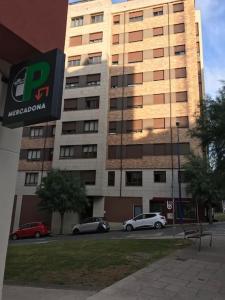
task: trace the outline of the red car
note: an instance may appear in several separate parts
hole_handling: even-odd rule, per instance
[[[40,222],[34,222],[32,223],[28,223],[20,226],[16,231],[11,234],[11,238],[14,240],[21,238],[32,237],[39,238],[42,236],[46,236],[50,234],[50,232],[48,228],[44,223]]]

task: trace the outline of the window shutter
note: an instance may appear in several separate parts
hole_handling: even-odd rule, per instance
[[[64,99],[64,110],[73,110],[77,109],[77,98],[73,98],[69,99]]]
[[[80,36],[76,36],[70,37],[69,45],[70,47],[82,45],[82,35],[78,35]]]
[[[185,45],[179,45],[174,47],[174,51],[175,53],[180,52],[185,52]]]
[[[102,56],[102,52],[98,52],[96,53],[92,53],[88,54],[89,58]]]
[[[76,123],[75,121],[73,122],[63,122],[62,125],[62,131],[75,131],[76,129]]]
[[[22,133],[23,137],[29,137],[30,135],[30,127],[24,127],[23,130],[23,135]]]
[[[153,52],[153,57],[156,58],[164,57],[164,48],[157,48],[159,49],[154,49]]]
[[[158,71],[154,71],[153,74],[153,80],[156,81],[160,80],[164,80],[164,70],[160,70]]]
[[[179,122],[179,128],[188,128],[189,126],[189,121],[188,116],[184,116],[182,117],[178,117],[176,118],[176,122]]]
[[[89,40],[92,41],[97,40],[101,40],[103,36],[103,32],[97,32],[95,33],[91,33],[89,36]]]
[[[153,98],[154,104],[164,104],[165,102],[165,94],[156,94],[152,96],[154,97]]]
[[[66,80],[66,84],[70,84],[79,83],[79,76],[75,76],[73,77],[67,77]]]
[[[113,23],[115,24],[119,24],[120,22],[120,15],[114,15],[113,18]]]
[[[134,12],[130,12],[129,14],[129,18],[134,18],[143,17],[143,11],[136,11]]]
[[[153,8],[153,14],[156,13],[163,12],[163,7],[156,7],[158,8]]]
[[[119,54],[116,54],[112,55],[112,63],[117,63],[119,60]]]
[[[182,92],[177,92],[176,95],[176,102],[186,102],[188,100],[188,96],[186,91]]]
[[[112,38],[112,43],[115,44],[119,44],[119,34],[114,34]]]
[[[72,56],[68,57],[68,61],[80,60],[81,59],[81,55],[76,55],[78,56]]]
[[[178,78],[186,78],[186,68],[179,68],[175,69],[175,77]]]
[[[142,84],[143,82],[143,73],[136,73],[132,74],[128,74],[127,78],[128,84],[129,85]]]
[[[143,60],[143,51],[138,51],[136,52],[132,52],[128,53],[128,62],[131,63],[138,62],[142,62]]]
[[[99,82],[100,80],[100,74],[90,74],[88,75],[87,76],[87,83],[92,82]]]
[[[159,36],[164,34],[163,27],[156,27],[158,28],[153,28],[153,36]]]
[[[174,33],[176,34],[177,33],[181,33],[185,32],[185,27],[184,23],[180,23],[182,24],[175,24],[174,27]]]
[[[127,106],[128,108],[137,107],[142,107],[143,105],[143,96],[134,96],[132,97],[128,97],[127,100]]]
[[[173,7],[173,11],[174,13],[184,11],[184,3],[177,3],[179,4],[174,4]]]
[[[139,31],[129,32],[129,42],[133,42],[142,41],[143,39],[143,30],[141,30]]]
[[[140,144],[136,144],[138,145],[129,145],[125,146],[125,158],[128,159],[135,159],[142,158],[143,156],[143,150],[142,152],[143,146]]]
[[[126,122],[126,132],[138,132],[142,131],[143,127],[143,120],[129,120],[127,121]]]
[[[155,118],[154,120],[153,118],[154,129],[164,129],[165,127],[165,118]]]

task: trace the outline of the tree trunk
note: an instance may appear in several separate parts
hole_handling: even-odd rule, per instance
[[[210,202],[208,205],[208,216],[209,224],[213,224],[212,211],[212,205]]]
[[[60,225],[60,235],[64,234],[63,233],[64,219],[64,213],[60,213],[61,222]]]

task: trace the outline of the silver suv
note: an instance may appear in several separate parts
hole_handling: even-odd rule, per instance
[[[109,224],[100,217],[93,217],[85,219],[83,222],[79,223],[81,224],[76,224],[73,228],[72,233],[75,234],[83,233],[88,232],[107,232],[111,229],[110,228]]]

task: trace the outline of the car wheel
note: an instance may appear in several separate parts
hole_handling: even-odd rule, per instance
[[[79,234],[79,229],[77,228],[76,227],[73,231],[73,235]]]
[[[161,229],[163,226],[161,222],[157,222],[154,224],[154,228],[157,229]]]
[[[36,232],[35,234],[35,238],[40,238],[41,234],[40,236],[40,232]]]
[[[97,232],[101,233],[106,232],[106,229],[101,225],[99,225],[97,229]]]
[[[19,237],[15,234],[12,235],[12,240],[17,240],[18,238]]]
[[[126,227],[126,231],[130,232],[133,231],[133,226],[131,225],[127,225]]]

